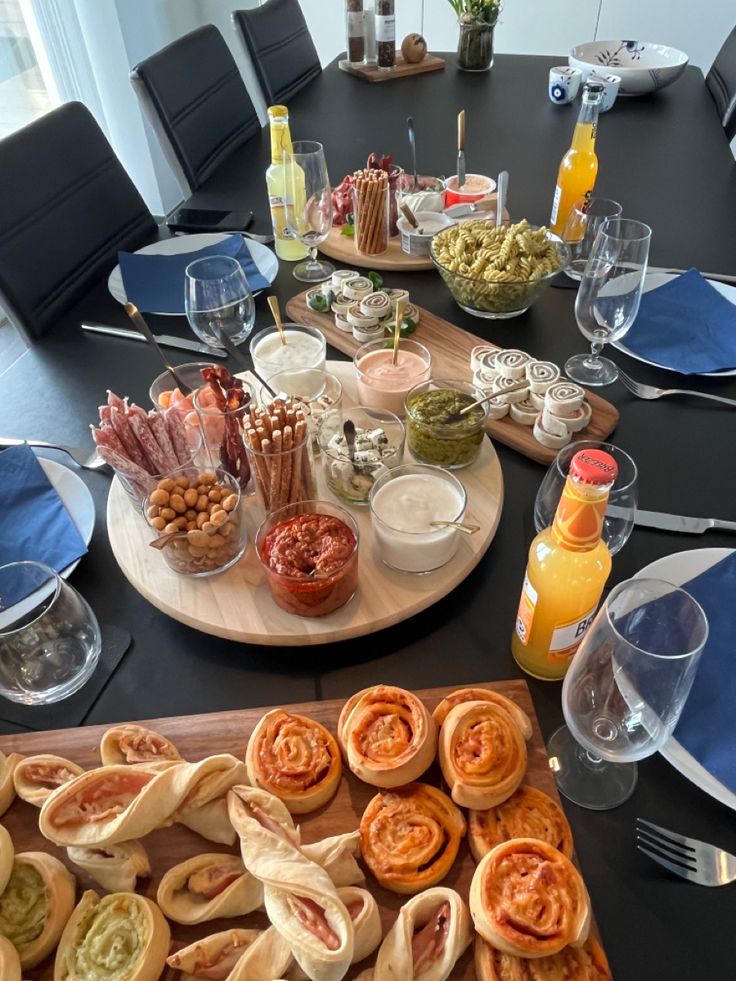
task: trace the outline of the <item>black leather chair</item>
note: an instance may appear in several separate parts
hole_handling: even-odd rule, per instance
[[[321,73],[321,65],[298,0],[269,0],[261,6],[248,10],[235,10],[232,15],[234,26],[241,37],[249,54],[265,98],[269,105],[286,103],[309,82]]]
[[[724,43],[706,77],[706,84],[714,100],[727,137],[731,141],[736,135],[736,25]]]
[[[157,135],[186,197],[199,187],[232,151],[260,132],[261,125],[235,61],[221,33],[212,25],[205,25],[173,42],[132,69],[130,78],[137,96]]]
[[[119,249],[132,251],[151,239],[158,226],[89,110],[79,102],[69,102],[0,141],[0,305],[18,328],[32,341],[48,331],[91,286],[115,266]]]

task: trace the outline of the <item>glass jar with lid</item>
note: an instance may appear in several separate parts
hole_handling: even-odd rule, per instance
[[[364,6],[363,0],[346,0],[346,47],[347,61],[352,65],[362,64],[365,58],[365,29]]]
[[[375,33],[377,48],[377,66],[379,70],[388,71],[393,70],[395,66],[395,0],[376,0],[375,11]]]

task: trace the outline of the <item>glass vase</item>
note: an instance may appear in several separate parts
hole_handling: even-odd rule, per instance
[[[493,39],[495,23],[477,22],[459,22],[458,59],[459,70],[480,72],[489,70],[493,64]]]

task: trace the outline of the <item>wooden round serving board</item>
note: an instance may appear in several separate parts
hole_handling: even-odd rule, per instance
[[[136,590],[161,611],[179,621],[204,632],[236,641],[266,645],[302,645],[334,642],[367,634],[398,623],[420,612],[451,592],[476,566],[493,540],[500,518],[503,499],[503,481],[500,463],[489,439],[484,439],[480,456],[473,466],[456,472],[468,493],[467,521],[480,525],[481,530],[472,536],[461,535],[457,553],[446,566],[428,575],[395,573],[381,562],[374,541],[368,507],[350,509],[360,528],[359,589],[351,601],[343,608],[322,618],[300,618],[284,612],[273,601],[252,544],[261,515],[252,497],[245,506],[249,543],[242,560],[224,574],[200,579],[179,575],[169,569],[161,553],[148,545],[154,535],[141,516],[135,512],[118,480],[113,481],[108,499],[107,524],[112,551],[121,569]],[[342,380],[344,404],[355,405],[356,398],[352,364],[328,361],[327,368]],[[319,472],[318,483],[321,499],[334,501]]]

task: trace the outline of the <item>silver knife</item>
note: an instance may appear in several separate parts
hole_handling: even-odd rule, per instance
[[[164,346],[186,351],[191,351],[207,355],[208,357],[227,358],[227,351],[212,348],[204,343],[169,335],[154,335],[158,344]],[[108,325],[92,323],[81,323],[81,328],[88,332],[104,334],[148,343],[145,336],[137,331]]]
[[[689,517],[636,509],[634,516],[634,525],[649,527],[681,533],[696,534],[701,534],[709,530],[736,531],[736,521],[712,518]],[[619,517],[624,518],[630,516],[630,509],[609,505],[606,513],[612,517]]]
[[[466,179],[466,169],[464,148],[465,138],[465,110],[461,110],[458,115],[458,143],[457,166],[457,190],[460,190],[464,184]]]
[[[724,274],[718,273],[700,272],[702,278],[728,283],[736,284],[736,275]],[[647,272],[656,273],[662,273],[676,275],[682,275],[689,270],[682,269],[663,267],[648,266]]]

